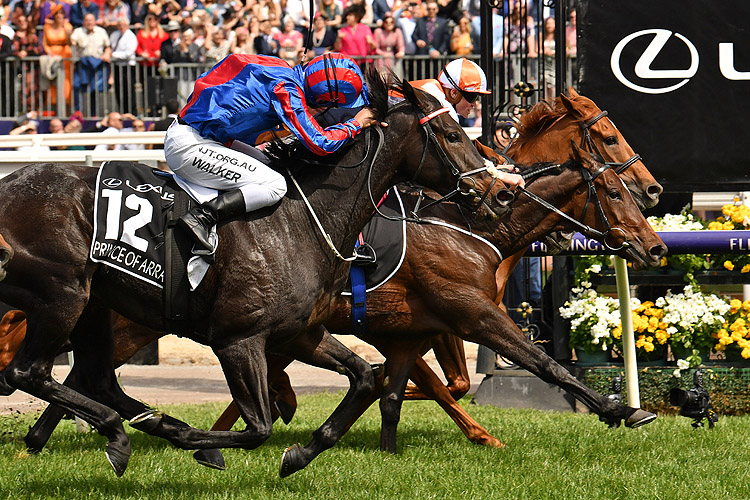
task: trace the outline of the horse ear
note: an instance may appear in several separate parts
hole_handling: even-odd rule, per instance
[[[576,112],[574,105],[570,98],[569,98],[564,94],[560,94],[560,98],[562,103],[567,110],[570,114],[575,114]],[[568,90],[575,92],[572,88]]]
[[[568,96],[572,99],[579,97],[579,95],[571,85],[568,90]]]
[[[409,82],[403,79],[402,84],[402,91],[404,96],[406,100],[412,103],[416,103],[418,102],[413,88]]]

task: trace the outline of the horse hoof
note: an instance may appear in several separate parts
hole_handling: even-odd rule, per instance
[[[26,445],[28,453],[32,454],[36,454],[40,453],[43,449],[46,442],[39,442],[36,436],[32,436],[31,431],[24,437],[24,441]]]
[[[110,443],[107,443],[105,453],[110,465],[112,466],[117,477],[121,477],[124,473],[127,467],[129,461],[130,453],[129,445],[124,449],[119,449]]]
[[[17,390],[5,381],[5,376],[0,373],[0,396],[8,396],[14,393]]]
[[[286,402],[282,400],[276,400],[274,404],[283,422],[288,425],[291,421],[296,411],[296,407],[291,405]]]
[[[220,450],[216,449],[204,449],[196,451],[193,455],[196,461],[200,464],[207,467],[218,470],[225,470],[225,464],[223,456]]]
[[[636,409],[625,421],[625,426],[629,428],[636,428],[647,424],[655,420],[657,416],[653,413],[640,409]]]
[[[306,465],[303,455],[303,449],[298,445],[294,445],[285,449],[281,461],[279,473],[282,478],[287,477],[296,472],[304,468]]]

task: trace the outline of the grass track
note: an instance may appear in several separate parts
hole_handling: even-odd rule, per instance
[[[420,500],[454,498],[465,500],[485,499],[750,499],[750,417],[722,417],[714,430],[694,430],[687,418],[663,416],[642,429],[609,429],[594,416],[467,406],[469,413],[509,446],[502,450],[471,445],[433,402],[405,402],[399,432],[399,453],[394,456],[379,452],[379,414],[373,406],[336,447],[324,453],[303,471],[283,480],[278,477],[278,463],[284,448],[293,443],[307,443],[314,428],[324,421],[344,394],[301,395],[298,412],[290,426],[276,423],[272,438],[257,450],[226,450],[227,471],[219,472],[196,465],[191,454],[125,426],[132,439],[133,456],[123,478],[116,478],[104,456],[104,438],[96,434],[76,434],[72,421],[66,421],[54,434],[47,449],[39,457],[25,454],[22,438],[34,418],[33,414],[0,417],[0,498],[53,498],[76,499],[92,498],[197,499],[243,498],[252,499],[399,499]],[[164,406],[168,413],[203,428],[208,428],[223,409],[223,404]]]

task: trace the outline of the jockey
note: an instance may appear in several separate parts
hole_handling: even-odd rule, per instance
[[[418,80],[410,82],[412,86],[420,89],[434,96],[442,103],[444,107],[449,109],[449,113],[457,123],[459,114],[465,118],[469,116],[482,94],[491,94],[487,89],[487,78],[481,67],[475,63],[465,58],[459,58],[448,63],[439,74],[437,79]],[[500,169],[501,175],[499,179],[512,189],[525,184],[521,176]]]
[[[216,250],[209,237],[211,229],[217,222],[238,216],[276,203],[286,194],[286,183],[283,176],[267,166],[261,159],[263,155],[247,144],[254,144],[260,134],[281,125],[286,126],[313,154],[324,155],[334,152],[365,128],[376,122],[370,109],[362,108],[349,120],[323,128],[317,124],[307,106],[335,106],[347,108],[363,107],[369,105],[368,90],[358,65],[346,55],[333,53],[315,57],[308,65],[291,67],[281,59],[269,56],[231,54],[198,78],[188,102],[166,133],[164,144],[167,165],[174,173],[178,184],[199,192],[201,186],[222,191],[217,197],[195,208],[180,218],[178,222],[194,236],[196,243],[193,252],[197,254],[211,254]]]

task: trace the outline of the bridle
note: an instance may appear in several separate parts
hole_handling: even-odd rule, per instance
[[[477,194],[474,188],[476,183],[473,177],[488,170],[488,165],[466,172],[461,172],[453,162],[440,144],[430,124],[431,120],[451,110],[447,107],[443,107],[426,114],[415,104],[413,104],[421,127],[425,133],[426,139],[419,164],[412,179],[404,184],[412,187],[417,184],[417,180],[421,173],[429,146],[433,145],[442,163],[449,168],[456,181],[456,188],[447,194],[422,206],[421,205],[425,198],[423,189],[417,188],[419,195],[417,202],[409,217],[404,218],[388,216],[379,210],[370,191],[370,197],[374,207],[380,216],[390,220],[406,220],[410,222],[417,222],[421,220],[419,213],[434,205],[448,200],[459,194],[472,196]],[[471,212],[474,213],[480,208],[499,179],[494,175],[489,185],[479,197],[476,209]],[[461,183],[467,179],[471,181],[471,187],[462,190]],[[368,180],[368,187],[372,184]]]
[[[593,140],[589,129],[601,119],[608,115],[608,111],[601,111],[600,113],[588,120],[580,123],[583,132],[583,136],[580,145],[581,149],[587,150],[588,152],[596,154],[603,158],[603,156]],[[636,153],[633,156],[624,162],[605,162],[604,166],[610,166],[619,175],[632,165],[641,159],[640,155]]]
[[[608,163],[604,164],[592,174],[581,162],[580,167],[582,176],[588,187],[587,192],[587,198],[580,218],[581,220],[576,219],[563,212],[553,205],[533,193],[522,187],[517,187],[517,191],[525,194],[534,201],[559,215],[576,226],[579,231],[585,234],[590,234],[601,240],[605,247],[612,252],[616,252],[631,246],[627,241],[627,235],[624,230],[618,227],[612,227],[604,211],[593,181],[608,169],[612,169],[616,171],[614,166]],[[590,204],[593,204],[606,229],[602,232],[587,225],[582,222],[585,218],[588,208]],[[613,231],[617,231],[621,232],[624,238],[622,244],[618,247],[614,247],[607,242],[607,238]],[[559,164],[553,164],[544,169],[538,170],[532,173],[524,175],[524,179],[534,177],[548,170],[561,167]]]

